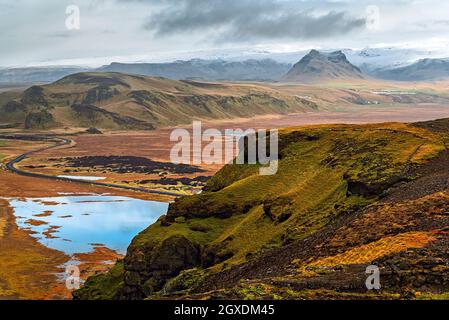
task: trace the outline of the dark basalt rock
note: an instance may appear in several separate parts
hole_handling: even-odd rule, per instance
[[[167,215],[167,221],[172,222],[178,217],[184,217],[187,219],[215,217],[225,219],[232,217],[234,215],[247,213],[250,209],[259,203],[234,203],[230,202],[222,203],[217,203],[207,197],[200,195],[190,196],[189,201],[178,199],[174,202],[170,204]]]
[[[381,270],[382,281],[386,289],[400,291],[405,288],[414,288],[414,290],[428,290],[437,292],[440,290],[446,291],[449,286],[448,248],[447,250],[448,240],[446,236],[439,240],[441,241],[435,242],[426,248],[410,250],[382,258],[373,263],[380,266]]]
[[[374,183],[369,183],[361,180],[357,180],[347,179],[348,187],[347,195],[358,195],[367,197],[371,197],[382,196],[385,191],[386,191],[395,184],[401,181],[401,177],[393,177],[387,181]]]
[[[160,291],[168,280],[176,276],[183,270],[192,268],[201,264],[200,246],[183,236],[179,235],[175,235],[168,238],[161,243],[153,247],[135,247],[131,246],[125,261],[125,267],[124,286],[122,294],[128,299],[140,299],[144,298],[153,292]]]
[[[10,101],[4,105],[2,109],[3,109],[3,112],[9,113],[20,112],[24,112],[26,111],[26,107],[23,103],[15,101]]]
[[[92,89],[88,90],[87,94],[83,102],[86,104],[92,104],[113,98],[115,96],[120,94],[120,92],[115,88],[111,88],[107,86],[99,86]]]
[[[86,133],[91,134],[102,134],[102,133],[99,129],[92,127],[90,129],[89,127],[86,131]]]
[[[263,209],[265,216],[269,217],[273,222],[281,223],[289,219],[292,214],[290,207],[293,205],[291,199],[285,198],[276,198],[278,199],[266,200],[263,205]]]
[[[130,117],[120,115],[116,113],[105,110],[94,105],[81,103],[76,103],[70,106],[77,118],[82,119],[88,121],[93,125],[98,125],[101,119],[110,119],[118,125],[125,127],[133,127],[131,128],[139,127],[143,129],[149,130],[153,130],[154,126],[143,121]]]
[[[25,128],[28,129],[43,129],[48,128],[54,125],[55,123],[54,119],[52,115],[46,111],[41,111],[37,112],[29,113],[25,119]]]
[[[21,102],[26,105],[37,105],[46,107],[48,106],[48,102],[46,101],[44,93],[44,89],[40,86],[32,86],[23,92],[23,96],[22,97]]]
[[[163,107],[168,107],[168,105],[165,100],[171,101],[175,101],[175,97],[169,94],[164,93],[155,91],[140,90],[138,91],[133,91],[128,94],[128,96],[136,100],[138,103],[143,104],[151,104]]]
[[[214,265],[219,264],[233,257],[234,253],[228,249],[226,249],[226,244],[232,239],[228,239],[220,243],[203,249],[201,257],[202,267],[206,268],[210,267]]]

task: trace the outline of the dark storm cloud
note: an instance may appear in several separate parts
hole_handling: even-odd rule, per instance
[[[347,13],[334,11],[322,13],[316,13],[303,7],[301,2],[266,0],[186,0],[176,0],[174,5],[163,7],[160,11],[153,14],[145,25],[145,29],[153,31],[156,36],[177,35],[195,32],[215,31],[217,41],[243,41],[265,39],[313,39],[346,34],[365,25],[365,18],[351,18]]]

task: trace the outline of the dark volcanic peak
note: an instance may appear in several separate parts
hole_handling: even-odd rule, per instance
[[[365,78],[359,68],[351,64],[347,59],[345,55],[342,51],[337,51],[329,53],[323,53],[316,50],[312,50],[297,63],[293,67],[282,79],[283,81],[302,82],[314,82],[338,79],[360,79]]]

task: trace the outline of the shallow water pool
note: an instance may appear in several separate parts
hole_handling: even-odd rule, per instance
[[[166,213],[169,203],[143,200],[125,197],[98,195],[90,196],[71,196],[40,198],[8,199],[16,217],[16,222],[19,227],[30,230],[31,236],[47,247],[65,252],[66,254],[83,253],[91,252],[95,246],[103,245],[122,254],[126,253],[127,248],[134,236],[156,221],[160,216]]]

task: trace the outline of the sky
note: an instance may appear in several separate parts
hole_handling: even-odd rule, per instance
[[[74,65],[97,66],[115,61],[124,62],[154,62],[193,58],[224,57],[252,51],[283,53],[312,49],[331,49],[381,47],[416,48],[422,50],[436,51],[449,57],[449,2],[438,0],[356,0],[180,0],[0,0],[0,67],[14,67],[38,65]]]

